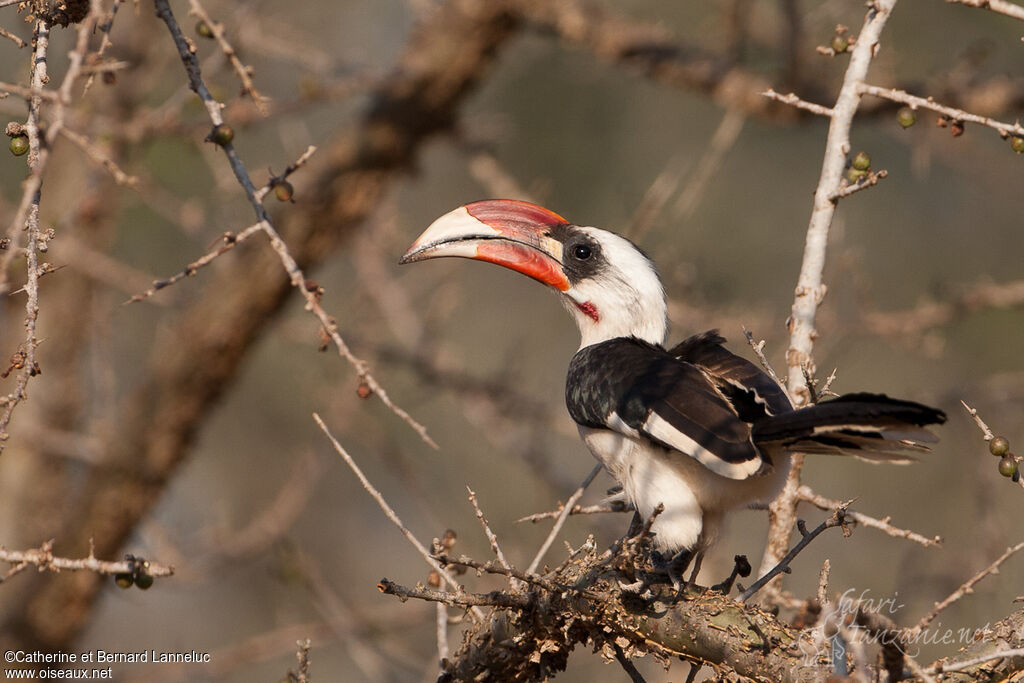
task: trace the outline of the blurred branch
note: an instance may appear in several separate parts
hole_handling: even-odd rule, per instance
[[[1014,280],[1002,283],[983,282],[970,286],[963,291],[947,297],[942,301],[920,303],[917,307],[903,311],[877,311],[862,313],[861,324],[869,331],[876,334],[896,337],[923,332],[932,328],[948,325],[968,315],[987,309],[1019,308],[1024,305],[1024,280]]]
[[[404,409],[393,403],[386,391],[369,371],[365,362],[355,356],[341,336],[334,320],[321,306],[319,288],[308,282],[302,269],[278,232],[244,164],[238,155],[230,138],[225,142],[215,140],[227,157],[236,178],[248,197],[257,217],[260,228],[269,238],[271,247],[277,254],[292,284],[306,300],[306,307],[319,319],[341,355],[354,367],[361,383],[365,383],[378,398],[397,416],[409,425],[429,445],[437,449],[436,444],[427,433],[426,428],[409,415]],[[179,55],[186,68],[191,88],[203,101],[215,127],[210,137],[215,138],[218,130],[225,126],[219,103],[213,98],[203,81],[194,47],[181,31],[166,0],[155,0],[158,15],[166,24],[178,49]],[[316,148],[311,148],[300,158],[303,162]],[[295,169],[301,164],[296,162]]]
[[[194,304],[164,326],[154,342],[149,374],[119,406],[111,420],[119,428],[110,431],[99,449],[114,466],[94,469],[79,485],[79,494],[65,513],[61,538],[80,539],[95,535],[98,553],[115,552],[154,504],[187,455],[198,430],[212,414],[211,408],[234,378],[245,355],[292,294],[292,283],[281,274],[280,256],[265,249],[245,248],[223,263],[197,291]],[[516,23],[498,3],[452,0],[436,8],[412,33],[400,58],[388,75],[376,81],[368,110],[325,147],[300,204],[291,205],[284,215],[281,234],[297,264],[306,270],[321,263],[352,236],[383,198],[393,182],[413,166],[423,142],[434,135],[451,130],[461,104],[493,60],[496,49],[512,35]],[[12,647],[41,648],[55,651],[68,644],[85,623],[100,585],[94,581],[70,581],[58,576],[48,582],[34,582],[9,604],[0,631],[0,639]],[[206,108],[212,117],[219,107],[211,100]]]
[[[265,97],[258,92],[252,79],[252,68],[242,63],[238,56],[236,51],[226,39],[223,25],[219,22],[214,21],[209,15],[199,0],[189,0],[191,12],[200,18],[207,26],[242,83],[242,94],[250,97],[261,115],[266,116],[268,112]]]

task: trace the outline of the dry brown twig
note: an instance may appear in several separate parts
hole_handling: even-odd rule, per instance
[[[576,503],[583,494],[585,490],[601,470],[603,465],[597,464],[591,471],[566,502],[547,537],[526,570],[528,574],[534,573],[567,519]]]
[[[219,240],[223,243],[194,261],[186,265],[184,269],[166,279],[154,281],[150,288],[140,293],[134,295],[123,303],[128,304],[145,300],[153,296],[158,291],[176,283],[181,280],[196,274],[200,268],[208,265],[220,256],[255,234],[263,231],[263,226],[258,223],[246,228],[238,233],[225,233]]]
[[[27,46],[28,44],[23,40],[19,37],[15,35],[0,27],[0,37],[2,37],[11,40],[19,49]]]
[[[575,505],[571,507],[569,515],[585,515],[607,513],[615,513],[624,512],[625,508],[621,506],[617,506],[602,503],[588,506]],[[516,523],[528,522],[535,523],[547,519],[556,518],[563,514],[567,506],[563,505],[555,510],[527,515],[516,520]]]
[[[506,559],[496,536],[491,528],[478,503],[476,493],[467,485],[468,498],[474,509],[475,514],[483,529],[491,548],[502,567],[512,567]],[[510,585],[513,589],[517,588],[514,577],[510,577]]]
[[[268,111],[265,97],[258,92],[252,79],[252,68],[242,63],[232,45],[227,41],[222,24],[213,20],[198,0],[189,0],[190,12],[200,18],[209,28],[218,44],[242,83],[242,94],[250,97],[262,116],[268,116]]]
[[[138,177],[125,173],[109,156],[105,154],[93,144],[84,136],[64,126],[61,130],[62,135],[78,147],[94,162],[109,172],[117,184],[122,185],[135,186],[139,181]]]
[[[111,8],[108,14],[109,18],[100,23],[98,27],[102,33],[102,37],[100,46],[94,54],[96,59],[101,59],[111,44],[110,35],[117,13],[124,0],[113,0]],[[82,93],[83,97],[89,90],[95,78],[95,73],[90,73],[89,77],[83,87]]]

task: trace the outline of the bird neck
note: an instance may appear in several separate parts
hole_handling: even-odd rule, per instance
[[[641,298],[639,297],[627,302],[618,302],[602,305],[589,301],[578,302],[570,298],[563,298],[564,303],[576,322],[581,336],[580,349],[611,339],[622,337],[634,337],[654,344],[663,345],[667,334],[667,307],[663,296]]]

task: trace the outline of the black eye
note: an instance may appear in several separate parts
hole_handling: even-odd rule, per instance
[[[592,251],[590,247],[584,244],[578,244],[572,247],[572,255],[575,259],[583,261],[590,259],[592,255]]]

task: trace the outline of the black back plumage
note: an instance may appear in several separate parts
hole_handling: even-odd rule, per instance
[[[906,457],[885,454],[907,450],[925,450],[917,441],[934,440],[924,427],[945,421],[943,412],[914,402],[893,399],[881,394],[852,394],[794,411],[783,389],[757,366],[725,349],[723,338],[714,330],[690,337],[669,350],[635,338],[617,338],[582,348],[571,360],[567,379],[566,402],[572,418],[582,426],[615,430],[648,440],[696,459],[710,469],[729,478],[742,479],[767,470],[772,465],[764,447],[771,444],[805,452],[854,453],[870,460],[906,461]]]

